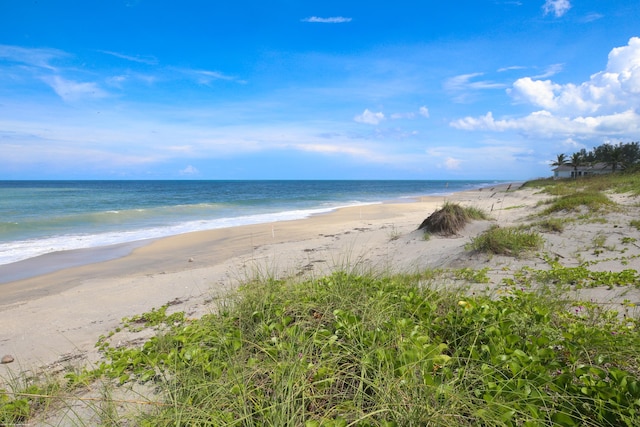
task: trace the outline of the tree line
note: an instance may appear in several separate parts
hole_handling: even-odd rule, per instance
[[[568,157],[564,153],[558,154],[556,160],[552,162],[551,166],[571,165],[576,172],[579,166],[588,165],[592,165],[598,163],[604,163],[611,167],[612,172],[623,169],[631,168],[635,170],[639,168],[640,164],[640,142],[635,142],[623,143],[621,142],[616,145],[607,143],[596,147],[589,151],[584,148]]]

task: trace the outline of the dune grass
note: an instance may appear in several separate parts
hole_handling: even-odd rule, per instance
[[[541,248],[544,242],[540,234],[534,231],[527,231],[518,227],[501,227],[494,225],[487,230],[476,237],[468,244],[468,249],[488,253],[515,256],[521,255],[525,252]]]
[[[464,207],[457,203],[446,202],[443,207],[434,212],[421,223],[418,229],[423,230],[428,233],[438,234],[448,236],[457,234],[472,220],[488,219],[488,215],[480,209],[473,207]]]
[[[562,211],[575,211],[582,207],[586,208],[590,211],[596,211],[608,207],[610,208],[615,206],[615,203],[608,198],[603,192],[586,190],[568,194],[549,201],[549,206],[541,213],[544,215]]]
[[[151,382],[166,400],[130,421],[141,426],[449,426],[632,426],[640,422],[640,374],[638,370],[640,338],[637,319],[621,318],[595,304],[580,303],[579,307],[548,290],[530,291],[514,286],[499,296],[469,295],[461,291],[439,287],[440,274],[360,275],[340,273],[312,280],[262,280],[248,283],[219,307],[219,312],[194,321],[158,310],[142,318],[151,319],[161,331],[141,347],[119,347],[101,341],[106,361],[96,370],[76,374],[127,382]],[[10,424],[12,411],[5,396],[0,404],[0,424]]]
[[[551,195],[560,196],[567,195],[579,191],[589,191],[593,192],[610,191],[618,193],[630,193],[634,195],[640,195],[640,173],[636,172],[632,173],[619,173],[604,175],[596,175],[577,178],[579,179],[567,179],[555,180],[550,178],[546,179],[531,180],[523,184],[522,188],[539,188],[543,191]]]

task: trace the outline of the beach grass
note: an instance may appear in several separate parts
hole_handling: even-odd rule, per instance
[[[590,191],[594,192],[607,191],[611,191],[617,193],[629,193],[633,195],[640,195],[640,174],[636,171],[628,173],[621,173],[589,176],[576,179],[567,179],[555,180],[550,178],[527,181],[522,187],[525,188],[538,188],[548,194],[558,196],[567,195],[577,191]]]
[[[463,206],[457,203],[445,202],[444,205],[433,213],[421,223],[418,229],[431,234],[438,234],[448,236],[457,234],[472,220],[488,219],[488,215],[479,208]]]
[[[562,297],[562,285],[535,286],[531,283],[551,283],[568,274],[586,276],[586,271],[569,271],[556,264],[548,275],[530,273],[527,283],[514,283],[495,294],[471,294],[462,287],[439,287],[444,273],[361,275],[340,272],[318,279],[260,280],[249,282],[219,305],[217,313],[193,320],[158,309],[123,322],[123,328],[154,327],[159,332],[141,347],[116,346],[106,338],[100,341],[106,360],[96,369],[72,374],[121,384],[150,383],[165,400],[136,415],[132,422],[141,426],[207,425],[266,426],[398,426],[417,425],[450,426],[517,426],[552,425],[567,426],[636,425],[640,420],[639,319],[623,316],[596,303],[574,302]],[[39,401],[25,394],[21,398],[4,395],[0,409],[0,424],[24,422]],[[106,419],[118,426],[114,406],[105,393],[105,401],[99,407]],[[486,277],[486,271],[463,270],[453,275],[460,278]]]
[[[544,240],[540,234],[534,231],[527,231],[519,227],[501,227],[493,224],[488,230],[473,238],[468,245],[468,249],[480,252],[513,256],[519,256],[528,251],[539,249],[543,246]]]
[[[543,210],[542,215],[548,215],[556,212],[567,211],[576,211],[582,207],[588,209],[590,212],[597,211],[604,208],[613,208],[616,204],[602,192],[598,191],[585,190],[564,195],[552,200],[548,202],[549,206]]]

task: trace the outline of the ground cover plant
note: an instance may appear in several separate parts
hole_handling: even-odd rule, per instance
[[[580,309],[551,291],[534,291],[513,285],[498,298],[435,287],[430,274],[372,276],[337,273],[327,277],[303,281],[264,280],[246,284],[236,297],[220,307],[220,311],[197,320],[168,315],[163,331],[139,348],[119,347],[100,341],[107,360],[96,370],[85,375],[111,377],[122,383],[134,381],[155,382],[166,402],[135,420],[136,425],[339,426],[478,426],[634,426],[640,422],[639,332],[637,319],[623,318],[597,305],[581,304]],[[161,309],[147,316],[157,325]]]

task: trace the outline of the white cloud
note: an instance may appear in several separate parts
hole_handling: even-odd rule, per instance
[[[343,16],[325,18],[313,16],[311,17],[300,20],[303,22],[316,23],[328,23],[332,24],[337,23],[347,23],[352,21],[352,18],[342,17]]]
[[[514,119],[504,119],[496,120],[491,112],[479,117],[468,117],[449,123],[453,127],[464,130],[487,130],[499,132],[508,131],[518,131],[530,135],[535,135],[549,138],[561,136],[573,136],[580,137],[618,135],[622,136],[637,134],[640,130],[640,114],[630,110],[621,113],[592,117],[581,116],[573,118],[555,116],[550,112],[542,110],[532,113],[525,117]]]
[[[510,66],[506,67],[503,67],[498,69],[497,71],[500,72],[504,72],[508,71],[525,69],[527,67],[521,66]]]
[[[116,52],[100,50],[99,52],[129,61],[151,65],[156,65],[158,62],[157,58],[150,56],[143,57],[139,56],[135,56],[123,54]]]
[[[458,169],[460,168],[461,160],[450,157],[446,158],[444,163],[447,170],[448,169],[452,170]]]
[[[408,113],[395,113],[391,114],[390,118],[394,120],[401,119],[414,119],[415,117],[415,113],[411,112],[406,112]]]
[[[597,13],[590,13],[581,19],[581,22],[589,23],[603,18],[605,16],[604,15]]]
[[[199,174],[199,170],[193,166],[192,165],[188,165],[187,167],[179,171],[180,175],[195,175]]]
[[[212,82],[221,80],[226,81],[232,81],[243,84],[246,82],[237,78],[233,76],[230,76],[218,71],[203,70],[197,69],[178,68],[174,70],[188,77],[196,80],[198,84],[205,85],[210,85]]]
[[[394,120],[401,119],[415,119],[416,117],[416,113],[414,112],[406,112],[402,113],[394,113],[390,115],[390,118]],[[429,116],[429,111],[427,107],[425,106],[421,106],[418,111],[417,114],[423,117],[428,118]]]
[[[457,102],[465,102],[472,91],[492,89],[503,89],[507,86],[502,83],[498,83],[487,80],[473,80],[477,77],[484,75],[484,73],[471,73],[460,75],[447,79],[444,83],[444,89],[456,95],[454,99]]]
[[[56,49],[30,48],[24,48],[16,46],[4,45],[0,45],[0,58],[4,58],[12,61],[35,66],[51,70],[55,70],[56,68],[50,64],[51,61],[57,59],[69,56],[67,53]]]
[[[564,65],[562,64],[551,64],[545,71],[545,72],[536,76],[533,76],[533,78],[540,79],[551,77],[557,74],[563,70]]]
[[[354,119],[356,122],[374,125],[378,124],[386,118],[382,112],[372,112],[366,108],[363,113],[354,117]]]
[[[589,81],[578,84],[556,84],[549,80],[536,80],[530,77],[518,79],[509,92],[516,100],[527,102],[550,111],[567,115],[581,114],[586,112],[593,113],[599,112],[604,114],[640,107],[640,38],[634,37],[629,40],[629,45],[612,49],[609,55],[606,70],[592,75]]]
[[[543,8],[545,15],[552,13],[557,17],[563,16],[571,7],[570,0],[545,0],[545,5],[544,3]]]
[[[491,89],[504,88],[505,84],[485,80],[477,81],[471,81],[476,77],[484,75],[484,73],[471,73],[469,74],[465,74],[453,77],[447,80],[444,85],[445,89],[453,91],[471,89]]]
[[[640,127],[640,37],[634,37],[629,40],[628,45],[612,49],[608,57],[608,62],[605,70],[592,75],[588,81],[577,84],[572,83],[562,84],[555,83],[551,80],[540,80],[530,77],[519,78],[507,92],[518,102],[532,105],[540,110],[523,117],[496,119],[490,112],[483,116],[475,117],[468,117],[449,123],[455,128],[467,130],[517,131],[529,135],[540,135],[550,137],[574,137],[578,138],[601,137],[637,138]]]
[[[70,102],[88,98],[102,98],[108,96],[107,92],[101,89],[96,83],[90,82],[78,82],[71,80],[65,79],[59,76],[54,76],[49,78],[45,78],[44,81],[51,86],[56,93],[64,100]]]

